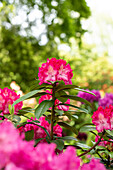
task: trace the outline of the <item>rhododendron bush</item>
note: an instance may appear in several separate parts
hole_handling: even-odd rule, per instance
[[[73,71],[70,66],[62,59],[51,58],[53,59],[47,59],[47,62],[42,64],[38,72],[39,81],[34,89],[21,97],[13,90],[6,88],[0,90],[0,169],[11,170],[59,170],[99,170],[113,167],[113,118],[113,107],[111,102],[109,102],[111,105],[104,107],[100,105],[101,96],[99,92],[95,90],[89,91],[72,84]],[[36,108],[22,107],[23,101],[31,98],[35,98],[39,101],[35,107]],[[91,137],[89,145],[84,137],[85,141],[81,141],[80,135],[90,135]],[[88,123],[86,120],[87,114],[90,118]],[[79,121],[84,114],[83,121]],[[76,104],[81,101],[81,106]],[[67,135],[70,131],[71,136]],[[97,101],[98,105],[94,105]]]

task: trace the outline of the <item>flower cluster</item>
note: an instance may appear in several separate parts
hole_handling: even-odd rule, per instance
[[[75,149],[75,148],[71,146],[67,147],[66,151],[58,155],[55,154],[55,150],[56,146],[54,143],[50,144],[44,143],[39,144],[38,146],[34,148],[32,142],[28,142],[23,140],[22,139],[18,132],[10,122],[6,121],[5,121],[0,124],[0,169],[9,170],[45,170],[43,169],[50,170],[59,170],[57,169],[64,170],[87,170],[85,169],[92,170],[98,169],[100,168],[104,170],[106,169],[103,164],[102,164],[98,161],[100,160],[92,159],[90,163],[81,165],[80,167],[81,160],[80,158],[76,156]]]
[[[51,129],[51,123],[50,125],[46,119],[45,121],[45,116],[44,118],[43,116],[39,118],[40,123],[36,123],[37,125],[31,124],[27,124],[24,126],[19,128],[20,133],[22,134],[24,132],[31,131],[29,130],[34,130],[34,139],[45,138],[39,142],[46,142],[46,139],[45,139],[47,135],[45,131],[40,127],[38,125],[39,125],[45,128],[49,133],[50,135]],[[62,129],[57,123],[53,128],[53,134],[59,137],[62,137]],[[31,118],[31,120],[27,120],[27,122],[30,122],[35,119]]]
[[[91,102],[91,103],[95,101],[98,102],[100,98],[101,98],[100,93],[98,90],[94,90],[94,89],[90,91],[91,90],[86,89],[86,91],[94,93],[96,96],[93,95],[85,92],[80,91],[78,94],[78,97],[80,97],[87,100],[87,101]]]
[[[17,95],[15,91],[7,88],[6,86],[3,90],[0,88],[0,110],[2,110],[2,114],[1,112],[2,115],[7,114],[9,114],[9,109],[8,108],[9,104],[14,104],[12,103],[20,97],[20,95]],[[19,110],[22,108],[23,102],[20,102],[14,106],[14,113],[15,115],[18,111]]]
[[[57,99],[55,101],[55,105],[57,105],[59,106],[55,106],[60,110],[67,111],[69,110],[69,106],[63,105],[58,105],[58,104],[62,103]],[[51,100],[52,98],[52,96],[48,94],[41,96],[41,98],[39,100],[39,105],[42,101],[47,100]],[[64,103],[66,104],[70,104],[70,99],[69,99]],[[46,90],[46,93],[48,93],[52,94],[52,91]]]
[[[93,159],[89,162],[91,163],[85,164],[83,165],[81,169],[82,170],[87,170],[85,169],[90,170],[106,170],[106,169],[103,164],[102,165],[98,159],[91,158]]]
[[[108,108],[107,106],[104,110],[101,106],[97,108],[99,109],[98,110],[94,112],[92,116],[92,120],[93,124],[97,125],[96,126],[96,128],[98,132],[102,132],[104,129],[108,130],[112,130],[113,128],[113,107],[111,104]]]
[[[48,80],[51,81],[63,80],[65,83],[66,84],[72,84],[71,80],[73,76],[72,70],[69,64],[67,64],[65,60],[61,59],[51,58],[52,59],[47,59],[47,62],[42,64],[42,65],[39,69],[38,78],[39,76],[40,83],[39,83],[40,85],[44,83],[49,83]]]
[[[98,144],[99,146],[103,146],[109,148],[110,151],[110,148],[113,148],[113,140],[112,139],[109,139],[109,141],[104,140],[102,137],[101,142]],[[97,142],[99,139],[101,137],[98,135],[95,137],[95,142]],[[113,149],[112,150],[113,150]]]
[[[107,105],[109,108],[109,105],[113,105],[113,94],[111,93],[106,93],[104,97],[105,98],[100,99],[99,102],[99,106],[102,106],[104,109]]]

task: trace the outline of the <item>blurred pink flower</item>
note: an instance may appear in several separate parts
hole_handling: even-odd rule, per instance
[[[106,170],[105,166],[101,163],[100,164],[100,160],[98,159],[96,159],[92,158],[90,162],[91,163],[85,164],[84,163],[81,169],[82,170]]]
[[[51,165],[53,169],[54,170],[58,170],[59,168],[59,166],[61,170],[79,170],[80,166],[81,159],[80,158],[76,156],[75,148],[70,146],[69,146],[64,153],[59,154],[59,156],[55,156],[51,164]]]
[[[42,143],[38,144],[38,146],[34,148],[33,146],[33,142],[28,142],[22,139],[18,132],[18,131],[13,125],[11,122],[5,120],[1,123],[0,124],[0,169],[11,170],[59,170],[57,169],[64,170],[96,170],[96,169],[100,170],[104,170],[106,169],[103,164],[101,164],[99,160],[93,158],[90,163],[86,164],[83,164],[82,168],[80,165],[81,161],[81,159],[80,158],[76,156],[75,149],[75,148],[70,146],[63,152],[57,155],[55,153],[56,144],[52,143],[50,144],[46,143]]]

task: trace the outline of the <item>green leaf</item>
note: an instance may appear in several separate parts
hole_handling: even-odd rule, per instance
[[[51,107],[55,104],[54,103],[53,100],[44,100],[44,102],[43,100],[35,110],[35,115],[38,120],[42,115],[44,113]]]
[[[26,108],[22,108],[20,111],[19,109],[17,114],[22,115],[28,113],[34,113],[34,109],[33,109],[29,107],[24,107]]]
[[[79,142],[77,142],[75,146],[77,146],[83,149],[88,149],[91,148],[87,145]]]
[[[73,114],[72,117],[76,119],[78,119],[78,116]]]
[[[40,85],[34,87],[33,90],[36,90],[41,89],[39,90],[46,89],[51,89],[53,87],[51,85],[47,83],[44,83]]]
[[[65,82],[62,80],[57,80],[58,83],[62,85],[65,85]]]
[[[41,122],[38,120],[32,120],[31,118],[32,122],[39,123]]]
[[[71,95],[61,95],[60,98],[62,98],[62,97],[66,99],[67,98],[68,99],[72,99],[73,100],[82,102],[91,106],[92,106],[91,103],[84,99],[80,97]]]
[[[110,158],[112,158],[113,160],[113,152],[109,152]]]
[[[63,115],[64,111],[62,110],[56,109],[55,112],[59,114],[61,117]]]
[[[60,101],[62,102],[66,102],[67,100],[67,98],[60,97],[60,96],[65,95],[67,95],[65,91],[61,90],[63,91],[57,91],[59,92],[55,93],[55,97]]]
[[[107,149],[103,146],[101,146],[97,145],[96,148],[98,150],[105,150]]]
[[[104,130],[110,135],[113,136],[113,129],[112,131],[108,130]]]
[[[66,141],[71,140],[78,141],[78,139],[71,136],[65,136],[63,137],[57,137],[55,138],[66,140]]]
[[[4,117],[8,119],[12,118],[10,117],[12,116],[8,114],[4,114]]]
[[[58,122],[59,125],[64,127],[68,129],[76,134],[78,134],[78,132],[76,128],[71,126],[68,124],[64,122]]]
[[[30,131],[25,132],[25,140],[28,141],[32,140],[34,136],[34,130],[30,130]]]
[[[113,139],[113,136],[109,135],[107,135],[108,138]]]
[[[9,112],[10,114],[14,114],[14,105],[13,107],[10,103],[8,106]]]
[[[58,140],[52,140],[51,142],[56,144],[57,145],[57,149],[62,150],[63,150],[64,146],[64,141],[60,139],[56,139]]]
[[[46,138],[39,138],[35,140],[35,144],[34,147],[36,147],[39,142],[44,139]]]
[[[50,95],[52,94],[44,92],[40,92],[28,98],[33,98],[41,96],[48,94]]]
[[[80,129],[80,132],[84,132],[96,130],[95,126],[87,125],[86,126],[82,126]]]
[[[83,112],[88,114],[88,110],[84,109],[85,108],[78,107],[74,105],[62,103],[61,103],[56,106],[60,105],[64,105],[76,108],[77,109],[83,111]]]
[[[93,95],[96,96],[95,94],[86,90],[78,88],[75,88],[75,90],[76,90],[88,93]]]
[[[16,105],[16,104],[29,98],[36,94],[40,91],[42,90],[35,90],[33,91],[32,91],[26,94],[15,101],[12,106]]]
[[[18,122],[18,124],[21,120],[21,118],[17,115],[13,115],[13,121]]]
[[[10,103],[8,106],[9,113],[12,114],[12,105]]]
[[[77,88],[79,86],[73,85],[62,85],[60,84],[56,86],[55,90],[56,92],[64,90]]]

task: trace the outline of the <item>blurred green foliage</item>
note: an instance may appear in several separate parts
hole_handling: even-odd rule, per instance
[[[91,14],[90,10],[85,0],[58,0],[54,1],[50,0],[49,1],[41,0],[33,1],[35,0],[22,0],[18,1],[8,0],[1,0],[0,3],[0,75],[1,89],[5,86],[9,86],[12,81],[16,81],[16,83],[20,85],[23,91],[29,91],[29,87],[35,83],[37,83],[36,79],[38,78],[38,67],[49,58],[53,57],[66,59],[70,64],[73,70],[74,76],[73,83],[81,86],[85,88],[94,89],[92,88],[105,90],[105,85],[109,86],[111,87],[113,82],[112,75],[113,74],[112,67],[107,60],[106,54],[99,58],[98,53],[93,51],[94,46],[89,46],[85,44],[81,44],[82,36],[86,30],[82,29],[81,21],[83,18],[87,19]],[[37,24],[36,25],[37,21],[45,26],[45,32],[42,31],[37,37],[37,31],[35,36],[31,28],[35,26],[36,30],[40,30]],[[58,46],[61,44],[65,44],[72,49],[68,52],[63,52],[58,50]],[[26,15],[25,19],[21,18],[21,23],[17,18],[17,22],[15,24],[13,21],[22,11]],[[39,15],[34,13],[31,20],[29,16],[32,14],[33,10],[38,11]],[[45,34],[46,39],[44,44],[41,44],[41,40],[43,37]],[[27,23],[27,27],[23,28],[24,23]],[[22,30],[25,34],[23,35]]]
[[[113,92],[113,64],[109,62],[109,58],[107,52],[102,54],[101,58],[100,56],[99,56],[97,51],[94,51],[95,47],[95,46],[90,45],[86,44],[83,42],[81,48],[81,49],[77,47],[77,44],[75,39],[71,38],[70,41],[71,46],[70,44],[71,51],[67,53],[60,52],[61,57],[63,55],[65,60],[66,58],[70,64],[73,70],[74,75],[73,78],[73,84],[77,84],[77,85],[82,87],[86,89],[92,90],[93,89],[102,90],[106,92]]]
[[[0,77],[1,87],[8,86],[13,80],[17,82],[21,87],[24,92],[35,80],[35,76],[37,79],[38,69],[39,65],[48,58],[53,57],[59,57],[58,48],[57,50],[58,45],[55,39],[57,38],[61,43],[66,42],[64,43],[69,43],[69,37],[73,37],[77,38],[80,46],[81,41],[81,37],[85,31],[82,27],[80,22],[82,18],[87,18],[91,15],[90,10],[85,1],[86,0],[59,0],[53,1],[51,0],[47,1],[43,0],[37,1],[32,0],[22,1],[24,0],[17,1],[1,0],[0,5]],[[34,26],[39,29],[35,22],[40,21],[45,26],[46,30],[37,37],[32,34],[32,27]],[[17,18],[16,23],[13,22],[14,18],[19,16],[18,15],[24,11],[25,17],[25,19],[22,24]],[[30,14],[32,13],[34,9],[40,13],[37,20],[35,14],[33,15],[32,22],[29,18]],[[46,37],[47,41],[48,42],[43,45],[40,43],[43,35],[47,36]],[[23,23],[27,23],[27,27],[23,28],[23,27]],[[23,30],[24,29],[25,35],[21,35]],[[22,17],[21,15],[21,21],[24,17],[24,14]]]

